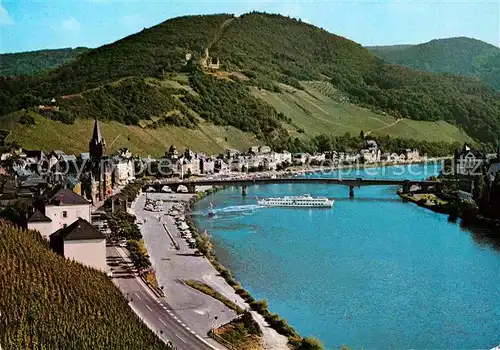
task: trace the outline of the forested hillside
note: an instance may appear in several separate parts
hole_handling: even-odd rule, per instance
[[[128,306],[127,302],[106,275],[93,269],[88,268],[53,253],[38,232],[21,230],[4,221],[0,221],[0,259],[1,263],[0,276],[0,345],[4,350],[17,349],[169,349],[139,319]]]
[[[250,70],[261,79],[294,80],[328,80],[347,94],[352,102],[362,105],[374,107],[393,115],[419,120],[443,120],[462,126],[470,136],[480,140],[494,142],[500,134],[500,93],[475,80],[462,77],[437,75],[388,64],[375,56],[368,50],[355,43],[308,24],[277,15],[252,13],[244,15],[232,22],[215,46],[218,55],[229,69]]]
[[[77,48],[73,49],[69,48],[63,48],[65,49],[44,50],[7,54],[0,54],[0,76],[8,76],[35,75],[49,69],[58,67],[74,59],[80,55],[90,50],[86,48]]]
[[[299,130],[291,116],[266,104],[262,94],[252,92],[254,88],[282,95],[281,83],[308,92],[306,82],[327,82],[335,88],[339,104],[352,103],[366,107],[379,115],[427,121],[444,121],[458,126],[478,141],[494,143],[500,133],[500,94],[492,88],[474,79],[425,73],[408,68],[388,64],[358,44],[303,22],[278,15],[251,13],[237,17],[226,15],[192,16],[175,18],[113,43],[94,50],[55,70],[33,77],[0,79],[0,115],[43,103],[56,96],[61,108],[59,113],[48,113],[47,117],[69,123],[76,118],[100,117],[135,125],[144,120],[151,126],[172,125],[194,127],[202,120],[225,126],[231,126],[254,133],[262,140],[280,148],[296,148],[301,145],[288,132],[303,131],[307,136],[308,130]],[[220,59],[221,65],[219,73],[200,69],[199,61],[206,47],[211,57]],[[187,76],[187,80],[171,85],[169,76],[181,72]],[[192,54],[192,59],[186,61],[186,53]]]
[[[434,73],[449,73],[468,76],[475,77],[491,85],[500,91],[500,48],[490,44],[475,39],[463,37],[439,39],[416,45],[406,45],[384,46],[368,47],[371,51],[388,62]]]

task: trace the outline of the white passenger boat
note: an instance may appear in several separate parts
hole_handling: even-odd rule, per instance
[[[257,199],[257,203],[260,205],[269,206],[292,207],[332,207],[335,200],[324,197],[313,197],[308,194],[301,196],[295,196],[273,197],[261,199]]]

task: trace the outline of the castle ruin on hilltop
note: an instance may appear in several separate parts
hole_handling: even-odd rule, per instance
[[[210,57],[208,48],[205,48],[204,53],[204,55],[201,60],[200,63],[203,68],[213,70],[219,70],[220,66],[220,63],[218,58]]]

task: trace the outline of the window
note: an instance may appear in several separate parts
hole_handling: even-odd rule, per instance
[[[62,213],[62,217],[65,218],[67,218],[67,211],[63,211]]]

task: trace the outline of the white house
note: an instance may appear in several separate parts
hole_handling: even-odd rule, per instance
[[[36,210],[27,221],[27,225],[28,229],[33,230],[39,231],[41,233],[42,237],[48,240],[50,235],[53,233],[52,226],[52,220],[44,214],[38,210]]]
[[[263,145],[265,146],[260,146],[258,150],[259,150],[259,153],[266,154],[271,152],[271,147],[267,146]]]
[[[270,157],[268,158],[270,159],[266,158],[262,161],[263,169],[266,170],[276,170],[278,164],[276,160]]]
[[[371,148],[369,149],[364,149],[360,151],[361,158],[363,158],[366,163],[370,163],[379,162],[381,159],[381,152],[379,149]]]
[[[406,149],[406,159],[409,161],[419,161],[420,159],[419,151],[416,149],[412,150],[410,149]]]
[[[259,146],[252,146],[251,148],[250,146],[249,153],[253,153],[255,154],[259,153]]]
[[[232,160],[229,166],[231,171],[242,171],[243,167],[247,167],[247,163],[245,159],[243,158]]]
[[[209,157],[200,157],[200,173],[205,174],[210,174],[214,173],[215,167],[215,162],[213,158]]]
[[[53,197],[48,200],[48,203],[45,207],[45,216],[51,220],[51,233],[56,231],[59,229],[72,224],[79,218],[89,221],[91,220],[91,203],[79,195],[68,189],[60,189]]]
[[[118,185],[125,185],[134,180],[135,178],[135,174],[134,163],[132,159],[128,159],[120,158],[115,164],[114,173],[115,171],[115,180]]]
[[[105,236],[95,228],[86,220],[79,218],[70,225],[62,228],[50,235],[50,245],[53,250],[67,258],[78,262],[82,264],[102,271],[107,273],[106,254],[106,243]]]
[[[291,164],[292,162],[292,154],[289,152],[285,150],[284,151],[280,153],[282,154],[281,161],[282,163],[286,162]]]
[[[322,162],[325,161],[326,157],[327,156],[323,153],[317,153],[315,154],[310,156],[310,161],[318,162]]]
[[[116,184],[121,185],[125,185],[134,180],[135,180],[135,169],[134,162],[132,158],[132,153],[126,148],[122,148],[117,156],[113,158],[113,162],[114,168],[113,170]]]
[[[230,167],[228,163],[225,160],[221,159],[216,159],[214,162],[214,170],[219,173],[226,173],[230,171]]]

